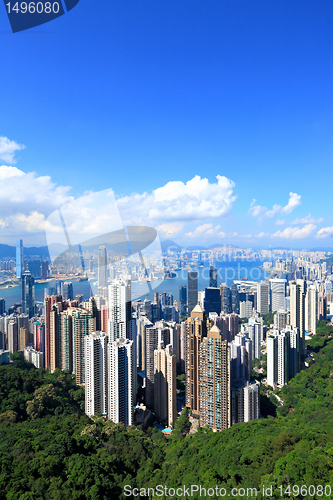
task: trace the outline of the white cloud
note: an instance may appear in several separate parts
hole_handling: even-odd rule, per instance
[[[15,152],[21,150],[25,148],[25,146],[17,143],[17,142],[10,140],[6,137],[4,136],[0,136],[0,160],[1,160],[7,163],[15,164],[16,162],[14,159]]]
[[[309,214],[306,216],[301,218],[297,218],[292,222],[290,223],[293,225],[308,224],[312,223],[313,224],[318,224],[322,222],[323,222],[324,219],[322,218],[316,219],[310,214]]]
[[[282,219],[278,219],[275,224],[278,225],[284,225],[286,221]]]
[[[301,204],[301,195],[291,192],[289,194],[289,199],[287,205],[283,206],[276,204],[269,211],[267,208],[260,205],[255,205],[256,199],[252,200],[249,210],[249,213],[254,217],[262,218],[263,216],[271,218],[279,213],[284,214],[289,214],[297,207]]]
[[[271,236],[270,235],[270,233],[262,232],[261,232],[257,235],[255,236],[258,238],[262,238]]]
[[[307,237],[316,229],[316,225],[312,224],[308,224],[303,227],[304,228],[294,227],[288,227],[282,231],[280,230],[273,234],[272,238],[276,237],[286,239],[299,239]]]
[[[326,227],[319,230],[316,235],[316,238],[325,238],[333,234],[333,226],[329,227]]]
[[[184,223],[178,222],[174,222],[170,223],[165,223],[160,225],[156,227],[156,230],[160,233],[166,238],[171,238],[180,233],[184,226]]]
[[[215,236],[217,237],[224,238],[225,234],[222,230],[221,232],[221,227],[222,226],[218,225],[214,227],[212,223],[207,223],[197,227],[193,232],[189,232],[185,234],[190,238],[202,237],[203,238]]]
[[[161,187],[154,190],[151,194],[145,193],[141,195],[136,193],[119,199],[117,201],[120,212],[124,220],[149,222],[175,221],[190,221],[210,218],[224,217],[231,213],[232,206],[237,197],[233,194],[234,182],[223,176],[217,175],[217,183],[210,183],[207,178],[202,178],[197,175],[185,183],[181,181],[171,181]]]

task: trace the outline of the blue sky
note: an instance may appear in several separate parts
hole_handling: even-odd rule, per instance
[[[332,246],[333,222],[330,195],[333,138],[333,5],[331,1],[235,0],[132,0],[98,1],[80,0],[78,7],[50,24],[12,35],[4,6],[0,12],[1,75],[0,136],[4,137],[0,165],[15,167],[30,176],[17,175],[17,171],[3,169],[2,182],[6,196],[0,201],[0,240],[7,243],[22,235],[27,243],[43,241],[43,220],[57,205],[86,192],[113,188],[126,222],[146,223],[158,228],[162,238],[171,237],[176,241],[207,244],[223,242],[255,247],[281,246],[298,248]],[[173,194],[183,186],[168,183],[178,181],[188,183],[196,176],[208,180],[208,186],[197,182],[199,196],[191,201],[191,182],[185,198]],[[16,180],[31,196],[14,197]],[[226,177],[230,183],[219,188],[216,176]],[[25,149],[13,151],[8,140],[24,145]],[[45,191],[43,204],[38,197],[41,189]],[[40,179],[50,175],[48,183]]]

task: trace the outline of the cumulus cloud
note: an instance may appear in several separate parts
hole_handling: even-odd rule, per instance
[[[301,196],[296,193],[290,192],[289,195],[289,199],[287,205],[283,206],[276,204],[269,210],[265,207],[260,205],[256,205],[256,199],[252,200],[249,210],[249,214],[253,216],[258,218],[267,217],[271,218],[280,213],[283,214],[289,214],[297,207],[301,204]]]
[[[258,238],[262,238],[271,236],[270,235],[270,233],[265,232],[261,232],[257,235],[255,236]]]
[[[166,238],[171,238],[180,233],[180,232],[184,227],[184,223],[180,222],[173,222],[171,223],[165,223],[160,225],[156,227],[156,230],[160,233]]]
[[[275,224],[278,225],[284,225],[286,221],[282,219],[278,219]]]
[[[0,167],[0,179],[1,183],[0,200],[0,209],[2,217],[13,215],[15,213],[20,213],[27,214],[35,211],[45,214],[51,213],[56,208],[66,203],[72,199],[67,193],[71,188],[67,186],[57,186],[51,180],[51,176],[38,176],[33,172],[27,174],[17,168],[4,165]]]
[[[318,224],[322,222],[323,222],[324,219],[322,218],[317,219],[310,214],[309,214],[306,216],[301,218],[297,218],[292,222],[290,223],[293,225],[308,224],[312,223],[313,224]]]
[[[316,229],[316,225],[314,224],[308,224],[303,227],[304,228],[296,227],[288,227],[282,231],[280,230],[273,234],[272,238],[276,237],[286,239],[299,239],[307,237]]]
[[[329,227],[326,227],[319,230],[316,235],[316,238],[320,238],[322,239],[327,237],[333,235],[333,226]]]
[[[15,152],[21,150],[25,148],[25,146],[7,138],[8,137],[2,136],[0,136],[0,160],[1,160],[7,163],[14,164],[16,163],[15,158],[14,160]]]
[[[207,223],[197,227],[194,231],[186,233],[186,234],[189,238],[204,237],[202,238],[216,236],[221,238],[225,238],[225,234],[222,230],[221,232],[221,227],[222,226],[218,225],[214,227],[212,223]]]
[[[236,197],[233,193],[234,182],[223,176],[217,175],[217,183],[210,183],[208,179],[197,175],[185,183],[181,181],[171,181],[161,187],[156,189],[150,194],[146,193],[140,194],[135,193],[117,200],[118,206],[124,220],[145,221],[157,222],[168,221],[190,221],[211,218],[223,217],[229,215]]]

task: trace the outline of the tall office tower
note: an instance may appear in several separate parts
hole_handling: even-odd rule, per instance
[[[169,426],[176,421],[177,417],[176,382],[176,357],[173,353],[172,346],[168,345],[164,348],[161,343],[154,352],[154,411],[161,422],[165,421]]]
[[[187,289],[186,285],[181,285],[179,288],[179,311],[181,315],[185,315],[187,311]]]
[[[70,300],[72,301],[74,297],[73,288],[73,284],[70,282],[64,282],[62,285],[62,294],[63,300]]]
[[[46,295],[44,301],[44,305],[45,327],[45,357],[44,362],[46,370],[50,365],[51,361],[50,340],[50,315],[53,305],[59,302],[62,302],[62,295],[51,295],[53,296]]]
[[[154,327],[148,327],[145,329],[146,335],[146,341],[145,346],[146,352],[145,369],[146,377],[145,400],[146,405],[152,408],[154,407],[154,352],[158,347],[158,341],[159,333],[158,329],[155,325]]]
[[[243,318],[250,318],[252,315],[253,309],[253,305],[252,301],[248,301],[248,300],[246,301],[241,301],[240,304],[240,317]]]
[[[40,271],[40,275],[42,279],[47,279],[48,277],[48,270],[49,264],[48,266],[48,261],[43,261],[41,262]]]
[[[290,323],[293,328],[298,328],[300,333],[300,339],[301,345],[300,349],[301,355],[305,355],[305,299],[307,288],[306,281],[301,279],[297,279],[296,281],[290,283]]]
[[[217,288],[217,269],[213,266],[211,265],[209,269],[209,287]]]
[[[248,339],[245,333],[240,333],[236,335],[234,340],[229,344],[230,350],[230,380],[232,385],[238,380],[245,380],[250,381],[252,373],[252,341]]]
[[[188,314],[190,315],[192,310],[194,309],[198,302],[198,272],[196,271],[188,271]]]
[[[28,314],[30,318],[34,316],[35,312],[35,290],[34,279],[29,271],[23,272],[21,277],[22,285],[22,312]]]
[[[318,321],[325,320],[326,320],[327,316],[327,300],[324,293],[322,292],[321,291],[318,295]]]
[[[232,312],[231,292],[229,287],[225,284],[221,284],[220,286],[221,304],[221,310],[226,314],[228,314]]]
[[[204,308],[206,312],[206,314],[213,312],[217,313],[219,315],[221,312],[221,303],[220,290],[217,288],[207,287],[205,289]]]
[[[269,312],[269,287],[268,283],[264,282],[261,282],[257,284],[257,310],[261,315],[270,313]]]
[[[318,293],[316,288],[314,285],[310,285],[307,290],[305,298],[305,331],[314,334],[316,333],[317,324],[318,310]]]
[[[108,390],[108,418],[115,423],[123,422],[127,426],[132,425],[133,421],[133,408],[134,404],[133,391],[134,382],[133,377],[133,341],[122,338],[118,338],[113,342],[109,342],[107,355],[108,361],[108,386],[111,390]]]
[[[239,294],[237,285],[234,282],[230,287],[231,296],[231,300],[232,312],[238,314],[239,314]]]
[[[0,316],[4,315],[6,311],[5,310],[5,299],[1,298],[0,299]]]
[[[19,238],[16,242],[16,277],[20,280],[24,271],[23,252],[23,240]]]
[[[84,343],[86,334],[88,335],[96,331],[96,320],[91,313],[82,309],[74,309],[71,311],[72,321],[73,353],[73,372],[76,376],[76,383],[79,385],[84,383],[85,377]]]
[[[274,316],[274,329],[281,330],[285,329],[287,325],[290,325],[290,313],[287,309],[281,308],[282,309],[278,310]]]
[[[11,320],[10,320],[7,326],[8,351],[9,349],[10,353],[18,352],[18,346],[19,348],[18,341],[18,324],[16,320],[17,319],[13,319]]]
[[[201,425],[210,427],[215,430],[223,430],[231,426],[230,403],[230,357],[228,343],[222,340],[220,331],[215,324],[200,344],[199,351],[199,412]]]
[[[274,278],[276,279],[270,279],[271,297],[271,312],[275,312],[284,307],[284,301],[286,294],[286,290],[287,280],[285,279],[280,279]]]
[[[18,350],[21,351],[23,351],[26,346],[29,342],[29,334],[26,328],[21,327],[19,330],[19,343]]]
[[[267,384],[274,388],[277,384],[284,385],[300,371],[300,337],[299,328],[288,328],[284,330],[275,330],[273,334],[269,335],[267,339]]]
[[[148,320],[148,318],[143,316],[137,319],[137,339],[136,343],[137,349],[137,366],[139,371],[142,371],[146,370],[146,350],[147,340],[146,342],[147,337],[146,332],[147,328],[152,328],[153,324]]]
[[[90,417],[97,414],[104,415],[108,415],[108,390],[107,355],[108,337],[105,332],[95,332],[85,336],[85,413]]]
[[[105,246],[101,246],[99,247],[98,258],[98,286],[99,288],[108,286],[107,285],[107,252]]]
[[[133,343],[131,348],[133,351],[132,359],[133,363],[132,371],[133,375],[133,401],[135,401],[136,395],[137,380],[136,367],[136,361],[137,357],[136,352],[136,320],[132,316],[131,287],[131,279],[124,279],[122,280],[114,280],[109,286],[109,301],[108,299],[109,307],[108,334],[110,337],[110,342],[114,342],[117,338],[130,339]]]
[[[199,415],[199,368],[200,364],[199,355],[199,350],[202,340],[207,336],[207,323],[205,311],[201,307],[200,305],[196,305],[194,309],[192,310],[191,315],[185,322],[185,374],[186,383],[185,400],[186,407],[190,408],[193,415]]]
[[[32,276],[37,279],[41,277],[41,261],[39,260],[31,260],[33,261],[28,261],[27,269],[31,272]]]

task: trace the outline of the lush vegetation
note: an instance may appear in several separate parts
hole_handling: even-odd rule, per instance
[[[225,487],[228,494],[231,488],[263,488],[273,484],[272,499],[289,498],[286,494],[281,495],[277,487],[282,485],[284,489],[290,484],[307,485],[333,484],[333,327],[320,324],[317,335],[309,343],[308,347],[314,357],[308,369],[298,374],[278,395],[284,401],[284,405],[275,407],[276,418],[268,414],[267,418],[234,426],[226,431],[216,433],[201,427],[196,434],[186,435],[189,425],[186,409],[177,421],[172,435],[167,438],[158,430],[150,428],[146,432],[132,427],[125,430],[122,425],[89,420],[82,412],[83,390],[75,385],[72,375],[61,372],[50,374],[23,362],[18,355],[11,366],[0,366],[0,499],[30,500],[109,499],[125,498],[123,491],[125,485],[147,489],[166,484],[169,488],[200,483],[205,488]],[[291,496],[291,498],[333,498],[317,495]],[[199,492],[191,497],[200,499]],[[264,498],[259,492],[256,498]]]

